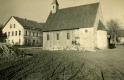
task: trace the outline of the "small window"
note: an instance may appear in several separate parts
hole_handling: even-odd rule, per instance
[[[19,45],[21,43],[21,39],[19,39]]]
[[[19,31],[19,35],[21,35],[21,31]]]
[[[38,36],[38,31],[37,33],[37,38]]]
[[[10,28],[12,28],[12,24],[10,24]]]
[[[33,32],[33,36],[35,36],[35,32]]]
[[[59,40],[59,34],[57,32],[57,40]]]
[[[28,41],[26,37],[25,39],[25,43],[27,46]]]
[[[14,31],[12,31],[12,36],[14,36]]]
[[[36,43],[38,44],[38,42],[39,44],[38,39]]]
[[[85,32],[87,33],[88,31],[86,28]]]
[[[27,36],[28,31],[25,31],[25,36]]]
[[[47,34],[47,40],[50,40],[49,34]]]
[[[16,37],[17,35],[17,30],[15,33]]]
[[[10,32],[8,32],[8,36],[10,36]]]
[[[67,33],[67,39],[70,39],[70,35],[71,34]]]
[[[14,25],[14,29],[16,27],[15,23]]]
[[[29,36],[31,36],[31,30],[29,33]]]

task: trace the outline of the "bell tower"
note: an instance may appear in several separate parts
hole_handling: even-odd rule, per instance
[[[51,11],[53,14],[56,13],[59,8],[59,4],[57,0],[53,0],[52,4],[51,5]]]

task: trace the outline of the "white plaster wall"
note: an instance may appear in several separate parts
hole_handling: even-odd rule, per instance
[[[13,39],[14,44],[20,43],[19,42],[19,38],[21,40],[20,45],[23,45],[24,43],[24,29],[21,24],[20,24],[12,17],[5,26],[3,30],[3,33],[7,33],[7,36],[9,31],[10,32],[10,36],[8,36],[7,37],[7,41],[9,44],[13,44],[12,41]],[[18,33],[17,37],[16,35],[15,37],[15,31],[17,31]],[[12,36],[12,31],[14,31],[14,36]],[[21,31],[21,35],[19,36],[19,31]],[[12,24],[12,28],[10,28],[10,24]],[[14,25],[15,23],[15,27],[14,29]]]
[[[102,49],[107,49],[108,46],[107,33],[106,31],[98,30],[97,33],[97,48]]]
[[[78,31],[78,29],[74,30],[70,30],[56,31],[47,32],[43,32],[43,49],[48,50],[58,50],[71,49],[73,45],[72,46],[72,42],[75,38],[76,34]],[[70,35],[70,39],[67,39],[67,33],[71,34]],[[50,40],[47,40],[47,34],[49,34],[50,38]],[[59,35],[59,40],[57,40],[57,32]]]
[[[79,32],[80,38],[80,47],[86,50],[94,50],[96,47],[96,30],[93,26],[92,28],[81,28]]]

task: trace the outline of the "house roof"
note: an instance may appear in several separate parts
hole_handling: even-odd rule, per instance
[[[90,4],[84,5],[73,7],[68,8],[60,9],[55,13],[54,14],[50,13],[50,16],[49,14],[48,18],[46,22],[46,25],[43,31],[47,31],[58,30],[70,29],[85,28],[93,27],[96,17],[99,5],[99,3],[94,3]]]
[[[120,30],[118,31],[119,37],[124,37],[124,30]]]
[[[100,20],[98,24],[98,30],[106,30],[106,28],[102,21]]]
[[[38,22],[26,19],[13,16],[25,29],[38,29],[42,30],[42,29],[44,25],[44,23],[38,23]]]

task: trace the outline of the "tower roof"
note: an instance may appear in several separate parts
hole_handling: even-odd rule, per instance
[[[53,0],[52,4],[60,5],[59,4],[57,0]]]

